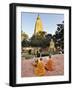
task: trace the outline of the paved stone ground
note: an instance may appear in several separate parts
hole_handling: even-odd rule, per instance
[[[64,75],[64,55],[62,54],[58,54],[60,55],[54,55],[53,54],[52,59],[55,63],[55,67],[54,71],[46,71],[46,72],[45,76],[51,76],[60,75]],[[36,75],[34,73],[34,68],[32,64],[33,62],[34,64],[34,62],[33,58],[31,61],[31,59],[27,60],[26,61],[24,57],[22,57],[21,64],[21,77],[35,77]],[[43,59],[44,65],[47,61],[47,57],[43,57]]]

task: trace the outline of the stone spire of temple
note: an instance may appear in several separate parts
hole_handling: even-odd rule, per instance
[[[43,31],[43,27],[41,19],[38,13],[37,19],[35,25],[34,34],[39,33],[37,32]]]

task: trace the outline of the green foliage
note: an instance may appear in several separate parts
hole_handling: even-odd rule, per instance
[[[22,57],[25,57],[25,59],[31,59],[35,56],[31,54],[30,55],[27,51],[26,53],[22,53]]]
[[[63,51],[64,49],[64,22],[63,20],[62,24],[57,24],[57,31],[56,31],[54,36],[53,34],[53,38],[56,44],[56,48],[58,45]]]
[[[30,40],[30,45],[33,47],[47,47],[49,45],[50,37],[47,37],[47,35],[45,35],[45,32],[41,32],[37,33],[37,34],[32,36]]]
[[[22,42],[22,47],[28,47],[29,45],[29,41],[24,39]]]
[[[22,40],[27,40],[28,38],[28,36],[25,32],[21,31],[21,40],[24,41]]]
[[[33,55],[27,55],[26,54],[25,59],[32,59],[33,57]]]

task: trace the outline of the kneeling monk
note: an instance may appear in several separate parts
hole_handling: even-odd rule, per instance
[[[51,59],[51,55],[50,54],[48,61],[45,65],[45,69],[49,71],[53,71],[55,67],[54,61]]]
[[[38,60],[37,67],[36,66],[34,71],[35,75],[40,76],[46,75],[45,74],[45,69],[43,61],[42,63],[42,58],[41,58]]]

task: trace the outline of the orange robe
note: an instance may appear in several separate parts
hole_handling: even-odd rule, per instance
[[[45,69],[44,65],[42,61],[38,61],[37,68],[36,66],[34,71],[35,75],[40,76],[46,75],[45,74]]]
[[[46,63],[45,68],[49,71],[53,71],[55,67],[54,60],[53,62],[50,58],[49,61]]]

